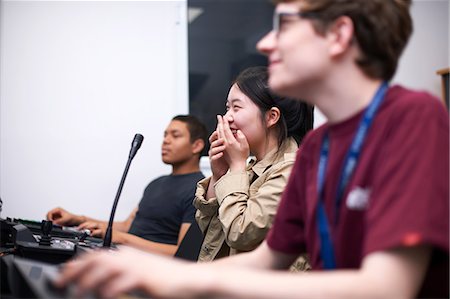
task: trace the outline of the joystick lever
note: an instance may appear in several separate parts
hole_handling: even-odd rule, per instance
[[[41,238],[39,242],[40,245],[50,246],[51,244],[51,238],[50,233],[53,227],[52,221],[43,220],[41,224],[41,228],[42,234]]]

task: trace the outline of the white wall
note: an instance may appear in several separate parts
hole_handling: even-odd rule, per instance
[[[414,23],[414,32],[400,61],[396,75],[393,79],[393,83],[398,83],[415,88],[415,89],[426,90],[442,99],[441,80],[440,76],[436,74],[438,70],[449,67],[449,44],[450,40],[449,25],[449,21],[450,9],[449,0],[414,0],[411,11]]]
[[[116,214],[116,219],[125,218],[138,203],[147,183],[152,179],[171,170],[160,160],[160,147],[163,131],[173,115],[188,112],[186,1],[7,1],[1,1],[0,111],[1,115],[0,182],[0,195],[4,203],[2,217],[6,216],[40,220],[50,208],[60,205],[74,212],[107,219],[127,160],[131,142],[135,133],[143,134],[145,139],[131,166]]]

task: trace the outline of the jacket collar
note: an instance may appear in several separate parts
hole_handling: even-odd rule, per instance
[[[274,149],[267,154],[261,161],[256,161],[256,158],[251,158],[250,162],[247,169],[250,169],[259,177],[271,166],[285,159],[287,155],[291,155],[296,153],[298,149],[298,146],[296,142],[293,138],[289,138],[286,142],[287,142],[283,155],[278,155],[278,148]]]

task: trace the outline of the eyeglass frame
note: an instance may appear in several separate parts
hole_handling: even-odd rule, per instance
[[[297,16],[300,18],[317,18],[319,17],[318,13],[314,12],[279,12],[275,11],[273,15],[272,26],[272,31],[278,34],[281,26],[280,25],[281,20],[283,16]]]

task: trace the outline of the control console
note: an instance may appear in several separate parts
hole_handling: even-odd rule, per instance
[[[11,247],[16,255],[32,259],[46,262],[56,264],[64,262],[74,256],[77,250],[77,246],[74,242],[60,238],[52,237],[51,233],[53,226],[51,221],[43,220],[41,223],[40,234],[33,234],[30,229],[23,224],[17,224],[11,221],[5,221],[1,221],[2,226],[1,230],[2,234],[2,247],[5,248]]]

